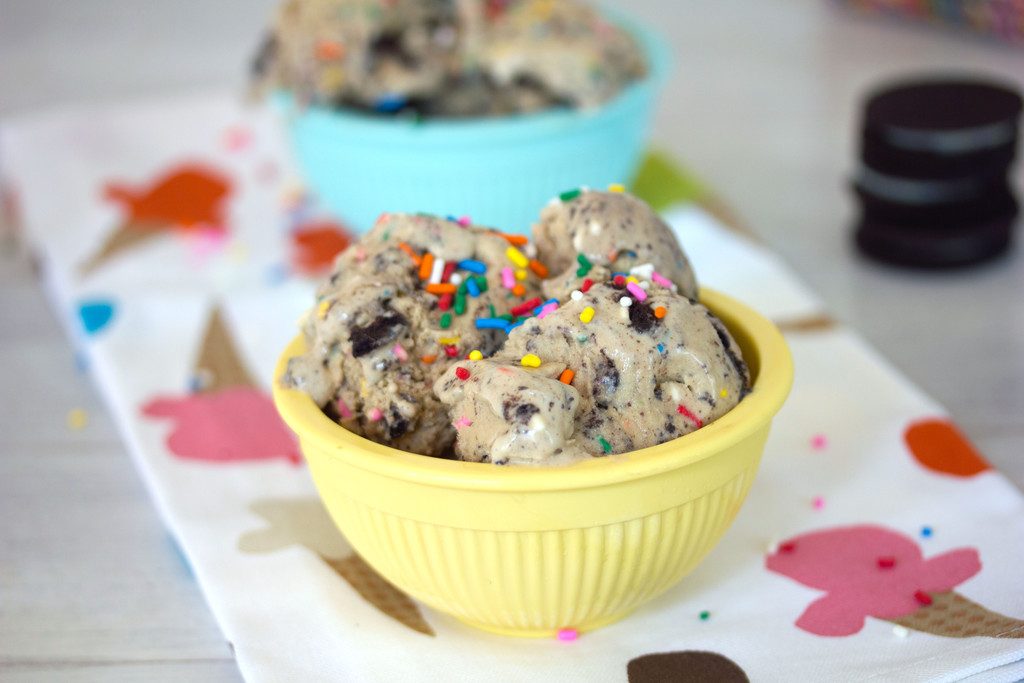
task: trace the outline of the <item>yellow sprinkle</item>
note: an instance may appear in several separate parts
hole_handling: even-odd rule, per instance
[[[368,384],[365,379],[360,379],[360,393],[361,397],[365,399],[368,395]]]
[[[617,183],[613,183],[608,185],[608,191],[615,193],[622,193],[625,191],[625,187],[621,184]]]
[[[529,263],[529,259],[514,246],[509,246],[506,250],[506,256],[511,261],[519,268],[526,268]]]
[[[88,422],[88,417],[86,411],[80,408],[76,408],[69,411],[66,418],[68,427],[73,430],[77,431],[85,428]]]
[[[524,269],[517,269],[515,272],[516,279],[521,281],[527,279],[527,271]]]
[[[540,366],[541,362],[540,358],[534,354],[525,354],[521,359],[521,365],[525,367],[533,367],[535,368]]]
[[[438,339],[438,343],[445,345],[452,345],[457,344],[460,340],[459,335],[454,337],[443,337]]]
[[[579,314],[579,319],[584,323],[589,323],[593,319],[595,311],[593,307],[588,306]]]
[[[720,391],[720,397],[724,398],[728,396],[728,390],[724,388]]]
[[[475,361],[483,359],[482,353],[478,350],[472,350],[469,354],[469,359]]]
[[[328,300],[324,300],[319,303],[317,309],[317,313],[318,317],[322,320],[326,319],[329,310],[332,303]]]
[[[627,283],[628,282],[635,283],[639,284],[639,280],[634,276],[630,276],[626,278]]]

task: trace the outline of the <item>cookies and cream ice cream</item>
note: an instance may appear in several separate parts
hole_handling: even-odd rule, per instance
[[[558,106],[593,107],[608,100],[647,71],[644,58],[633,37],[578,0],[284,0],[254,66],[259,80],[263,86],[286,89],[303,102],[389,113],[410,110],[429,116],[480,116],[527,112]]]

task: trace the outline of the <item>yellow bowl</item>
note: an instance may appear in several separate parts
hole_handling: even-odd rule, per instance
[[[716,544],[738,512],[756,473],[772,418],[781,407],[792,384],[793,368],[788,348],[778,329],[763,317],[726,295],[703,289],[700,300],[726,323],[741,347],[753,377],[753,391],[730,412],[700,430],[655,447],[558,468],[509,467],[436,459],[399,451],[355,435],[330,420],[306,394],[280,385],[288,359],[304,351],[301,335],[284,350],[275,372],[274,399],[280,414],[298,436],[315,483],[332,518],[359,555],[389,581],[419,601],[479,628],[515,636],[550,636],[565,627],[585,631],[613,622],[670,588],[697,565]]]

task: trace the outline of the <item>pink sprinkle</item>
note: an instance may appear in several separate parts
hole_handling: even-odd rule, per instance
[[[642,302],[646,300],[647,296],[646,292],[635,282],[627,282],[626,288],[634,297],[638,301]]]
[[[408,360],[408,355],[405,349],[400,344],[396,343],[392,350],[393,355],[401,362],[404,362]]]
[[[825,505],[825,499],[821,496],[817,496],[812,499],[812,505],[814,509],[819,510],[823,509]]]
[[[379,421],[383,418],[383,412],[379,408],[375,407],[370,410],[369,415],[370,420],[374,422]]]
[[[827,437],[823,434],[818,433],[811,437],[810,441],[810,445],[812,449],[817,450],[822,450],[827,447],[828,443]]]
[[[501,271],[502,284],[504,288],[511,290],[515,287],[516,282],[513,269],[510,267],[503,267]]]
[[[673,284],[672,282],[660,274],[656,271],[652,271],[651,280],[657,284],[665,288],[672,288]]]
[[[549,303],[543,307],[537,316],[538,319],[542,319],[551,313],[558,308],[558,303]]]
[[[362,246],[355,247],[354,254],[355,260],[358,262],[364,262],[367,258],[367,254],[365,250]]]
[[[462,429],[460,428],[471,426],[473,423],[464,416],[462,416],[455,421],[454,426],[457,429]]]
[[[242,126],[233,126],[224,131],[223,141],[225,148],[230,151],[240,151],[249,145],[252,141],[253,137],[252,132]]]
[[[557,633],[557,637],[559,641],[568,642],[575,641],[579,636],[578,630],[571,628],[562,628]]]
[[[352,412],[343,399],[339,398],[336,403],[336,405],[338,412],[343,419],[347,419],[352,417]]]
[[[465,227],[471,225],[472,222],[471,219],[468,215],[463,215],[457,221],[459,225]]]

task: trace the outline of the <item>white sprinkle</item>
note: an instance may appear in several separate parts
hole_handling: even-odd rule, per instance
[[[643,280],[639,282],[639,285],[642,289],[647,290],[649,289],[651,284],[649,280]]]
[[[905,627],[901,625],[894,625],[893,630],[894,635],[898,638],[903,639],[907,638],[910,634],[909,630]]]
[[[598,235],[602,232],[602,227],[596,220],[592,220],[589,225],[589,230],[592,235]]]
[[[625,308],[631,306],[633,302],[632,298],[626,296],[620,297],[619,304]]]
[[[645,263],[634,267],[629,270],[629,273],[643,279],[651,279],[654,268],[653,263]]]
[[[536,258],[537,254],[537,248],[533,243],[529,243],[524,246],[523,250],[526,256],[531,259]]]
[[[579,290],[574,290],[571,294],[571,299],[574,301],[580,301],[583,297],[583,292]]]
[[[454,285],[458,285],[462,283],[463,279],[462,275],[458,273],[453,273],[450,279],[450,283]]]
[[[428,283],[432,284],[436,284],[440,283],[445,265],[445,261],[439,258],[435,258],[433,262],[431,274]]]

